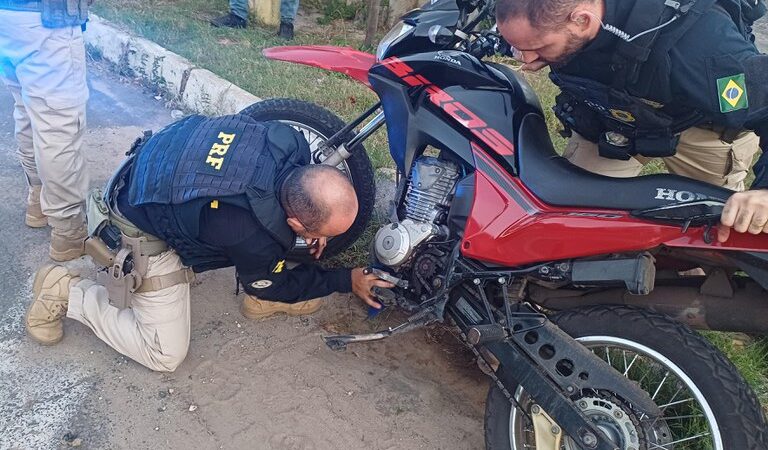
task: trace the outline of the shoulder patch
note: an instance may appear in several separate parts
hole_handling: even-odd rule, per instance
[[[285,260],[279,260],[276,265],[272,271],[272,273],[279,273],[283,271],[285,264]]]
[[[721,113],[727,113],[748,108],[749,106],[744,73],[717,79],[717,86]]]
[[[255,289],[264,289],[269,287],[274,283],[270,280],[259,280],[251,283],[250,286]]]

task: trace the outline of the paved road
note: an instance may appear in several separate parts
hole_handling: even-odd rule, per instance
[[[482,415],[486,381],[467,355],[440,329],[414,333],[340,354],[327,350],[319,337],[323,334],[356,330],[369,331],[373,325],[364,322],[364,308],[348,295],[335,297],[320,313],[308,318],[279,318],[262,322],[248,322],[239,315],[232,270],[203,274],[192,290],[192,343],[187,359],[174,374],[155,374],[114,352],[77,322],[65,321],[65,339],[55,347],[44,348],[26,339],[21,321],[29,301],[34,270],[47,261],[48,229],[30,229],[22,225],[26,187],[14,151],[11,96],[0,87],[0,271],[0,449],[32,449],[67,448],[66,440],[82,439],[82,448],[235,448],[292,449],[365,448],[379,449],[414,448],[472,449],[482,447]],[[157,129],[172,120],[169,109],[140,87],[116,79],[91,66],[86,152],[93,186],[101,186],[135,137],[144,129]],[[93,272],[90,262],[85,257],[70,264],[87,275]]]

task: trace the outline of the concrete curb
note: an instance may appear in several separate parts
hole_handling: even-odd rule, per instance
[[[117,26],[91,13],[90,18],[84,37],[89,51],[114,64],[122,71],[128,70],[134,75],[153,85],[157,86],[177,100],[182,107],[198,113],[213,115],[232,114],[261,99],[213,73],[205,69],[196,67],[193,63],[153,42],[120,30]]]

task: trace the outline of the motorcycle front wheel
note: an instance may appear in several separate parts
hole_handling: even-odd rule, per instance
[[[288,124],[303,134],[310,146],[312,164],[321,164],[325,159],[320,145],[343,128],[345,124],[338,116],[315,104],[299,100],[279,98],[260,101],[245,108],[240,112],[260,121],[271,121],[275,120]],[[353,153],[351,157],[338,166],[350,179],[356,191],[359,207],[356,219],[348,231],[329,240],[323,255],[324,259],[338,254],[354,243],[364,231],[370,219],[375,201],[375,183],[371,163],[364,148],[360,148]],[[288,258],[300,262],[314,261],[305,242],[299,237]],[[351,132],[349,136],[345,137],[345,141],[352,137]]]
[[[768,448],[766,423],[757,397],[729,360],[707,340],[687,327],[660,314],[641,309],[618,306],[598,306],[564,311],[549,318],[562,329],[649,393],[664,414],[661,418],[652,419],[636,413],[618,397],[606,392],[582,392],[574,401],[591,420],[622,450],[755,450]],[[537,449],[531,409],[535,403],[522,386],[508,388],[519,408],[514,406],[498,387],[492,386],[487,397],[485,423],[486,449]],[[558,450],[582,449],[571,438],[564,437]]]

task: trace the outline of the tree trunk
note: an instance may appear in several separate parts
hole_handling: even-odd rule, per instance
[[[365,47],[372,47],[378,28],[380,5],[380,0],[368,0],[368,12],[366,20],[366,33],[364,43]]]

